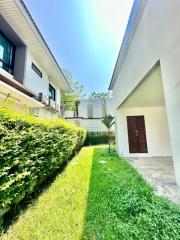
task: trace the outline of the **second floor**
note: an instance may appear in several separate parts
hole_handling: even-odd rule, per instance
[[[62,71],[49,48],[24,4],[21,0],[13,0],[9,1],[3,0],[0,3],[0,80],[8,84],[35,99],[48,104],[50,100],[52,105],[55,104],[60,108],[60,96],[61,92],[69,92],[71,89]]]

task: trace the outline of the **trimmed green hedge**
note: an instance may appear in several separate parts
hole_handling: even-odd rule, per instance
[[[48,177],[52,176],[74,153],[80,149],[84,142],[86,134],[86,131],[72,124],[68,123],[61,119],[51,120],[38,118],[13,112],[6,108],[0,107],[0,216],[2,213],[3,209],[6,209],[17,203],[27,195],[33,192],[34,188],[44,181]]]
[[[88,146],[89,145],[95,145],[104,144],[108,144],[108,132],[87,132],[87,133],[86,137],[85,142],[84,144]],[[115,141],[115,136],[114,132],[111,132],[111,141],[114,145]]]

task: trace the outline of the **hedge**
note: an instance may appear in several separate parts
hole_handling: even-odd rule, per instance
[[[34,189],[48,177],[53,176],[53,175],[83,144],[85,139],[86,131],[72,124],[68,123],[61,119],[52,120],[36,118],[29,115],[24,115],[16,112],[12,112],[11,109],[0,106],[0,217],[8,208],[17,203],[27,195],[33,192]]]
[[[107,144],[108,144],[108,133],[106,132],[87,132],[87,133],[86,137],[85,142],[84,144],[88,146],[89,145]],[[115,141],[115,136],[114,132],[111,132],[111,141],[114,145]]]

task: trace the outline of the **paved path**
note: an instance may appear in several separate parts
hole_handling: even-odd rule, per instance
[[[168,198],[174,202],[180,204],[180,191],[177,185],[176,184],[174,171],[173,162],[172,158],[168,157],[153,157],[151,158],[127,158],[128,162],[135,167],[152,186],[154,187],[157,194],[158,195],[164,196]]]

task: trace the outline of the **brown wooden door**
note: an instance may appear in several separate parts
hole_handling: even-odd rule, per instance
[[[148,152],[147,145],[146,134],[145,125],[144,116],[128,116],[127,119],[128,131],[129,145],[129,149],[130,153],[146,153]]]

